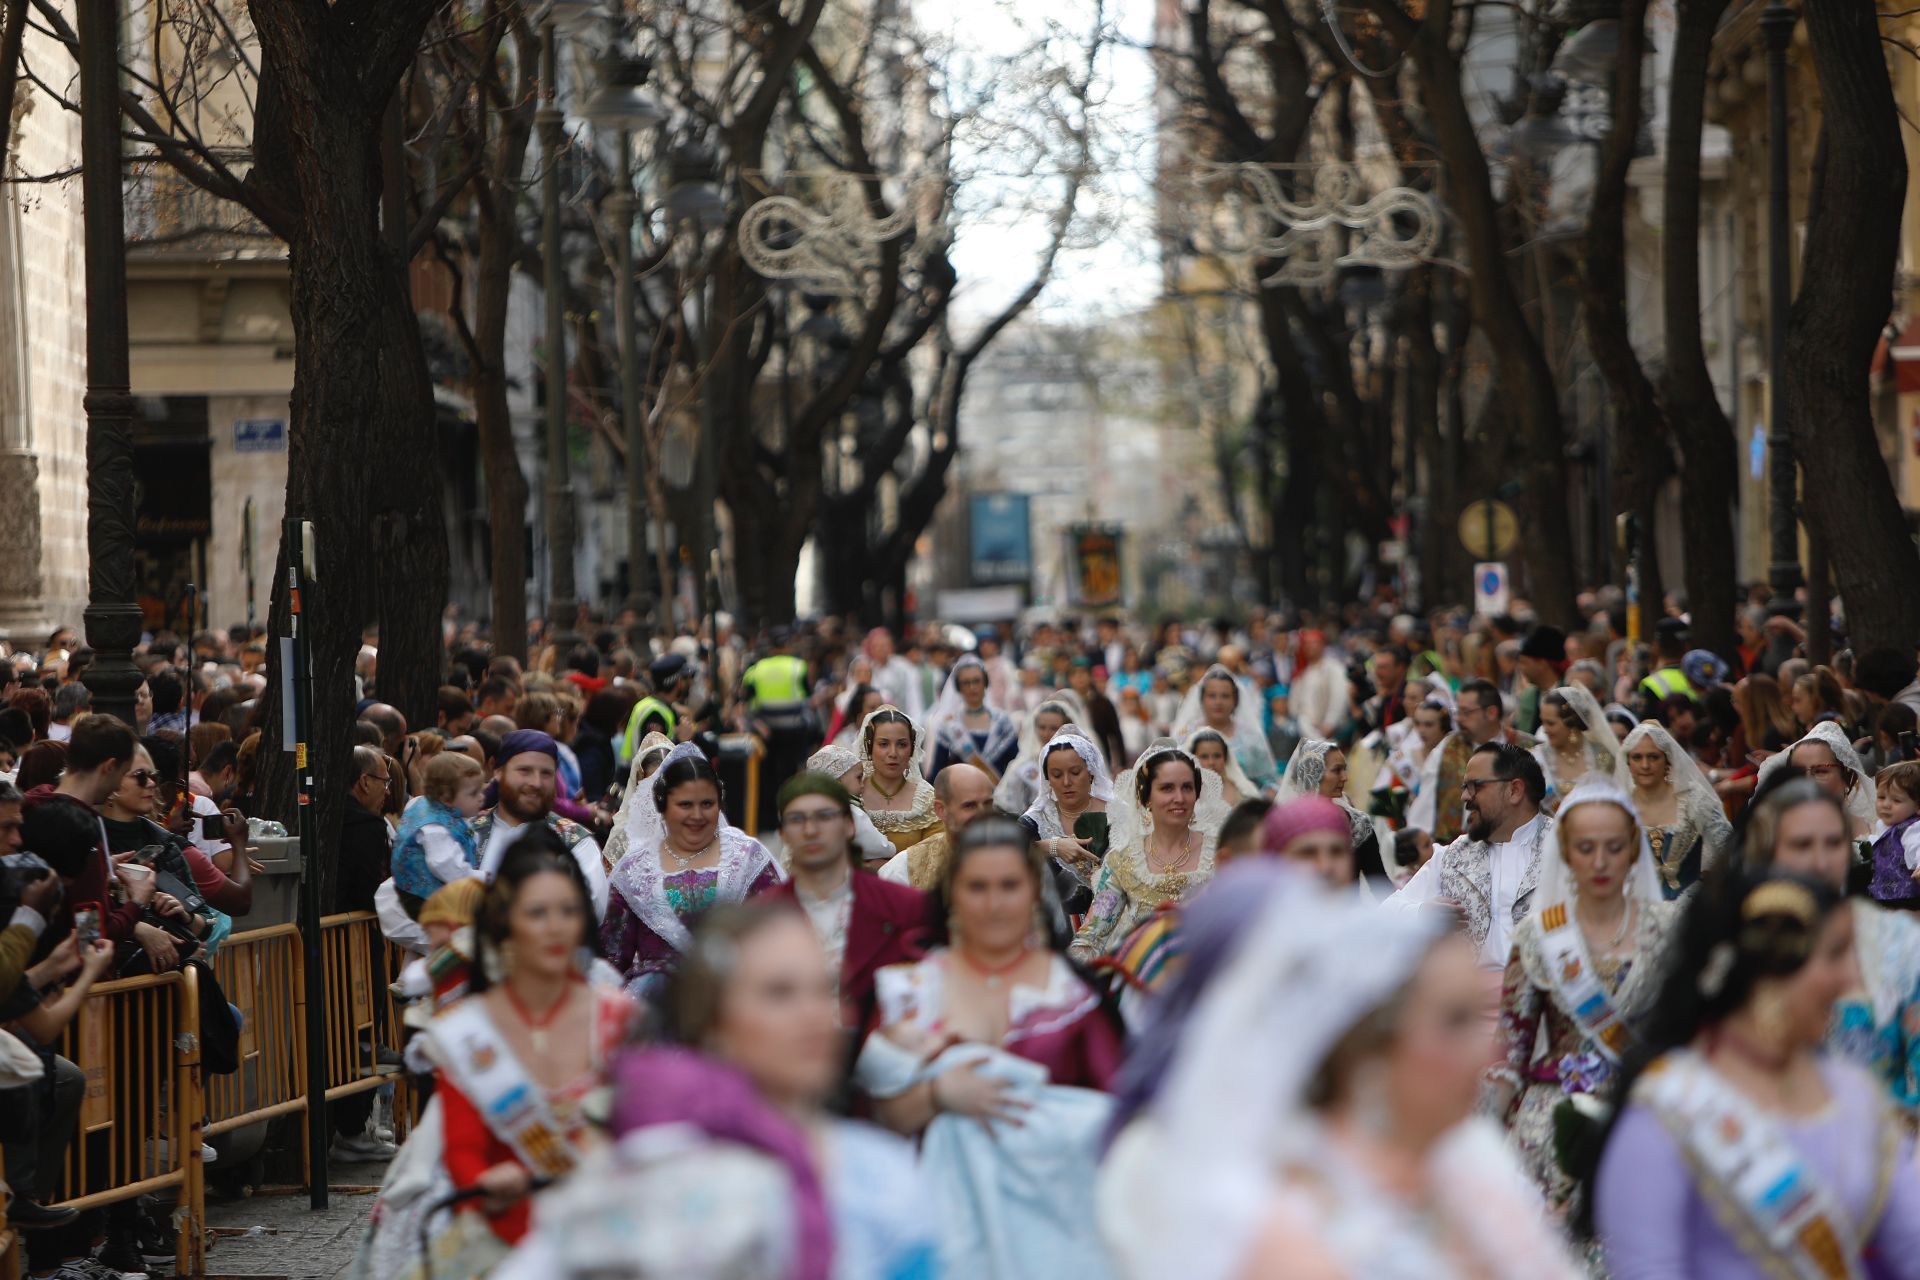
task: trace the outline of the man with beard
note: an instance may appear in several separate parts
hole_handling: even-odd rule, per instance
[[[1494,742],[1478,747],[1470,757],[1461,787],[1467,832],[1434,855],[1388,903],[1398,906],[1442,905],[1457,908],[1478,951],[1479,964],[1498,983],[1508,963],[1513,930],[1529,911],[1541,867],[1542,851],[1552,839],[1553,818],[1539,811],[1546,787],[1540,767],[1528,750],[1506,743]]]
[[[475,840],[482,851],[480,870],[489,880],[496,873],[505,852],[525,826],[541,821],[558,833],[580,866],[592,893],[596,919],[605,915],[608,899],[608,881],[601,850],[587,829],[552,812],[558,759],[558,746],[550,735],[536,730],[516,730],[504,737],[498,754],[495,775],[497,798],[495,807],[483,812],[474,823]]]
[[[775,808],[792,878],[763,891],[763,899],[793,901],[803,910],[818,935],[837,976],[844,1026],[857,1031],[867,1024],[875,973],[882,967],[918,958],[921,939],[929,922],[927,896],[912,887],[890,883],[861,868],[853,843],[854,811],[851,796],[838,781],[822,773],[802,772],[789,779],[779,791]]]

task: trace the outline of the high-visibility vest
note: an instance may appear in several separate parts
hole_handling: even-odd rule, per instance
[[[766,706],[783,706],[803,702],[806,697],[806,662],[792,655],[773,654],[753,664],[744,675],[743,682],[751,691],[751,706],[756,710]]]
[[[1678,667],[1667,667],[1655,671],[1640,682],[1640,687],[1662,701],[1678,693],[1697,700],[1697,693],[1682,669]]]
[[[630,763],[644,734],[643,724],[649,719],[658,716],[664,721],[663,731],[670,739],[674,737],[677,717],[670,704],[650,695],[641,699],[633,708],[621,744],[620,757],[623,763]]]

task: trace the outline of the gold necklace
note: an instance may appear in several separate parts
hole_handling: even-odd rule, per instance
[[[1164,875],[1172,873],[1192,855],[1196,833],[1190,828],[1184,841],[1179,855],[1156,870],[1154,864],[1153,850],[1150,844],[1147,851],[1148,870],[1156,875]]]
[[[908,783],[908,777],[903,775],[899,785],[889,792],[881,782],[878,773],[870,774],[868,781],[886,800],[893,800],[904,791]]]

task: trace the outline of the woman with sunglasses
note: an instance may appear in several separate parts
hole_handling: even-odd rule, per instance
[[[115,866],[143,867],[161,883],[142,922],[134,927],[134,941],[145,951],[153,973],[163,973],[177,968],[182,960],[199,951],[203,960],[231,923],[210,905],[199,887],[201,876],[209,872],[224,882],[226,878],[203,853],[177,838],[154,819],[162,779],[146,744],[136,745],[134,756],[118,787],[97,807]]]

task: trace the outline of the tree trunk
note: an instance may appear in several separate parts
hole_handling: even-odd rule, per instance
[[[1803,473],[1802,500],[1810,523],[1824,544],[1857,651],[1890,646],[1909,653],[1920,631],[1920,559],[1878,447],[1869,396],[1868,369],[1891,306],[1907,172],[1900,122],[1872,0],[1821,0],[1803,7],[1823,102],[1822,125],[1809,196],[1801,285],[1789,321],[1784,369],[1778,371],[1789,428]]]
[[[1527,536],[1523,543],[1534,607],[1541,621],[1570,629],[1576,625],[1574,548],[1568,506],[1564,429],[1557,385],[1541,341],[1530,325],[1508,265],[1508,243],[1502,234],[1488,164],[1464,95],[1460,64],[1447,39],[1448,31],[1428,16],[1409,47],[1447,178],[1447,196],[1463,231],[1475,321],[1486,334],[1494,356],[1497,383],[1519,430],[1520,455],[1509,464],[1524,483],[1520,514]]]
[[[1588,346],[1608,386],[1615,419],[1612,447],[1619,507],[1636,513],[1648,553],[1643,557],[1639,583],[1643,601],[1658,613],[1665,591],[1657,556],[1658,496],[1672,470],[1664,408],[1633,347],[1626,304],[1625,229],[1629,170],[1641,121],[1641,69],[1646,43],[1645,24],[1647,0],[1627,0],[1622,12],[1609,133],[1602,147],[1582,254],[1581,291]]]
[[[1685,577],[1694,641],[1730,661],[1737,655],[1735,612],[1739,605],[1734,520],[1738,491],[1738,459],[1733,429],[1721,407],[1707,365],[1701,330],[1700,260],[1701,147],[1709,55],[1713,36],[1729,0],[1691,0],[1677,7],[1669,101],[1669,115],[1663,203],[1662,285],[1667,367],[1662,386],[1671,428],[1681,450],[1682,530],[1685,547]]]
[[[380,233],[380,130],[385,108],[416,49],[433,5],[430,0],[387,0],[373,13],[276,1],[251,5],[262,56],[261,106],[254,139],[254,180],[277,187],[297,213],[287,229],[295,366],[288,467],[287,515],[314,522],[317,565],[301,607],[312,653],[314,722],[307,733],[316,794],[301,826],[325,900],[331,901],[338,868],[320,852],[336,847],[343,813],[353,711],[353,665],[363,626],[377,620],[382,631],[381,695],[417,723],[431,723],[440,670],[440,619],[446,598],[448,566],[433,398],[416,320],[407,299],[405,267]],[[271,748],[263,753],[263,786],[277,815],[290,809],[293,758]],[[275,632],[285,635],[289,614],[282,545],[272,601]],[[265,742],[278,742],[279,700],[269,699]]]

